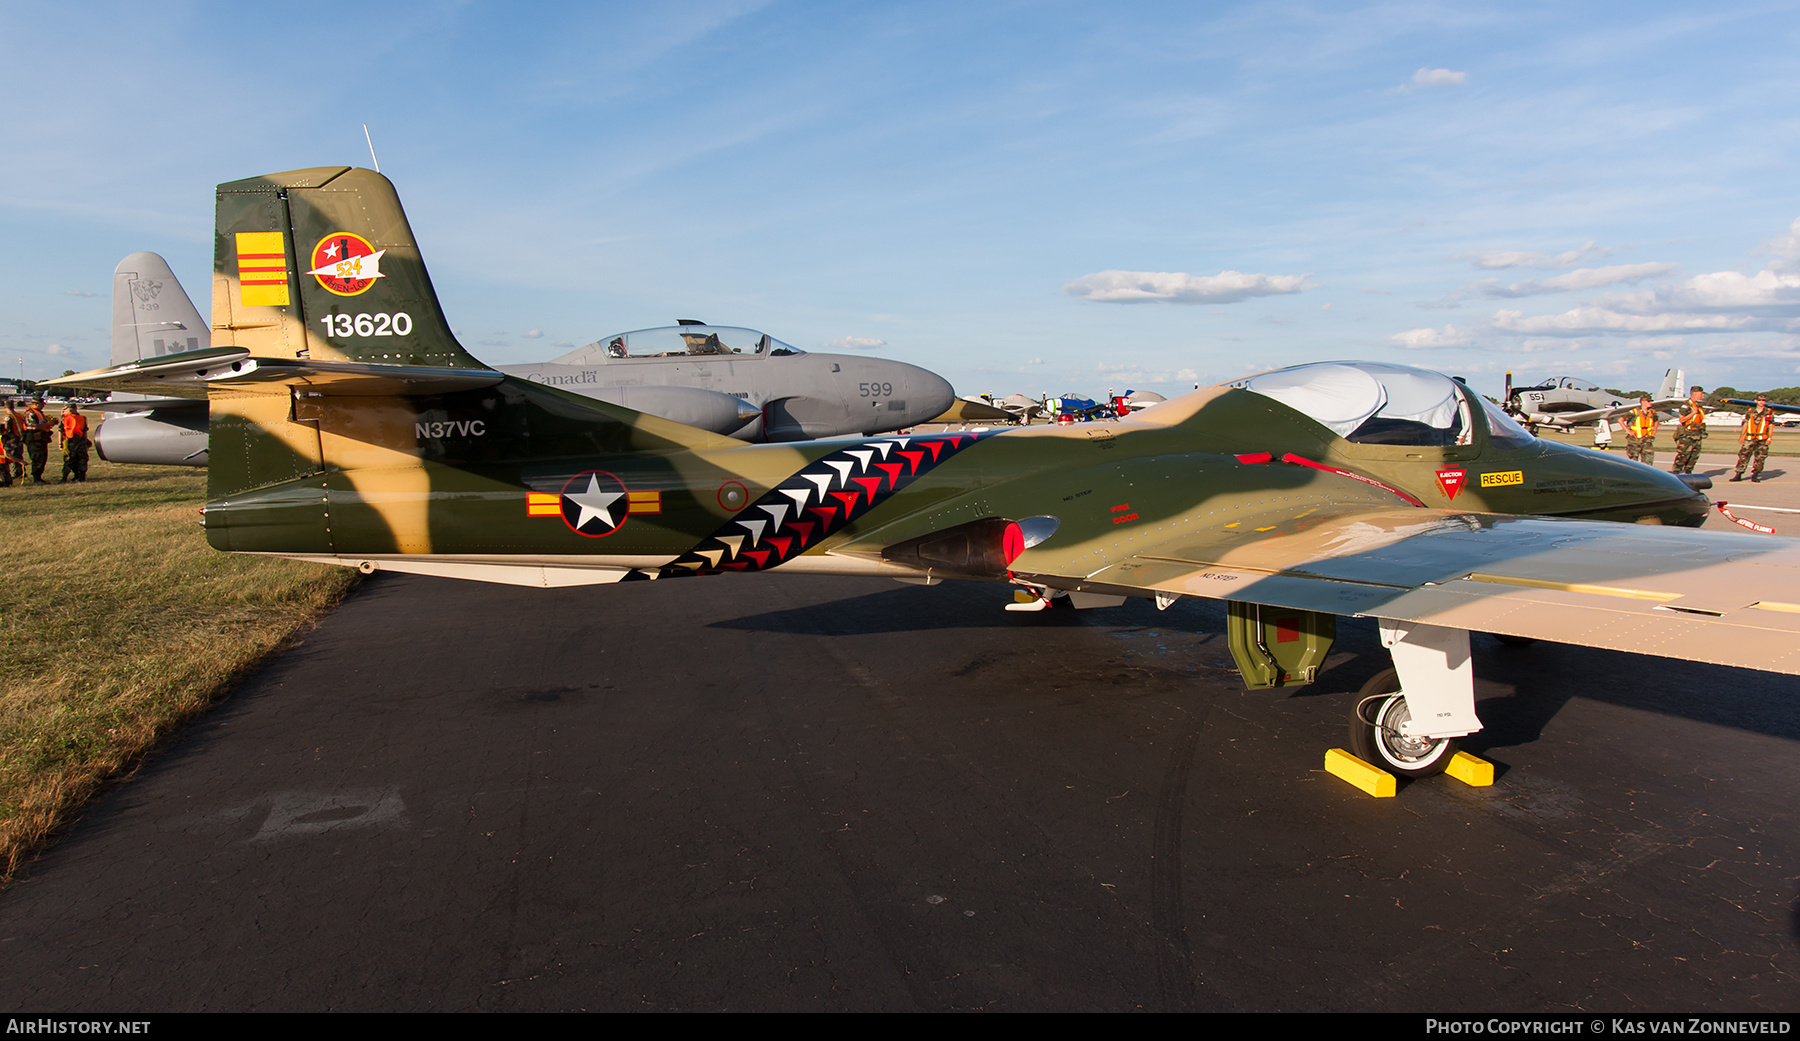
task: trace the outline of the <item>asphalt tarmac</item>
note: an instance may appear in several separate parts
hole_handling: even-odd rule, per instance
[[[1321,771],[1363,681],[1386,664],[1370,622],[1346,622],[1323,682],[1294,692],[1245,692],[1231,670],[1220,607],[1197,602],[1013,615],[998,584],[917,585],[769,574],[544,591],[378,574],[328,620],[107,795],[0,896],[0,1002],[10,1011],[309,1010],[1794,1010],[1800,1007],[1800,685],[1794,678],[1545,644],[1515,650],[1477,636],[1478,707],[1489,728],[1468,742],[1502,773],[1488,790],[1436,777],[1376,801]]]
[[[1730,481],[1735,471],[1736,435],[1729,432],[1723,437],[1716,431],[1708,438],[1708,445],[1731,451],[1718,453],[1703,452],[1697,462],[1694,473],[1710,476],[1715,484],[1705,493],[1716,503],[1724,503],[1740,518],[1769,527],[1784,535],[1800,535],[1800,457],[1769,455],[1759,482],[1751,482],[1748,468],[1743,481]],[[1703,527],[1719,530],[1744,530],[1715,509]],[[1658,462],[1665,470],[1673,464],[1673,454],[1660,452]]]

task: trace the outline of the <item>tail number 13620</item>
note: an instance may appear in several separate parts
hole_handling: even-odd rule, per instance
[[[413,323],[409,314],[403,312],[391,313],[330,314],[322,317],[318,320],[325,325],[327,336],[339,338],[360,337],[404,336],[412,333]]]

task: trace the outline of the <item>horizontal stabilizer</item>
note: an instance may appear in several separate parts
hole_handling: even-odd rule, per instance
[[[410,396],[444,394],[496,385],[505,377],[493,370],[253,357],[243,348],[219,347],[82,373],[44,382],[42,386],[159,394],[175,398],[205,399],[209,387],[242,388],[249,385],[305,385],[322,394],[333,396]]]
[[[159,410],[178,409],[192,409],[204,412],[204,408],[199,399],[183,397],[166,397],[162,398],[134,398],[102,401],[84,405],[84,409],[115,415],[141,413]]]

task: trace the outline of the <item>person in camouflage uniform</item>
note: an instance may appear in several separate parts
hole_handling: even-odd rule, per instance
[[[49,483],[42,477],[48,461],[48,447],[53,433],[58,427],[45,417],[41,397],[29,403],[23,415],[24,425],[24,446],[30,460],[32,482],[38,484]]]
[[[5,460],[0,466],[4,470],[2,484],[9,485],[15,480],[22,480],[24,473],[24,418],[19,414],[15,400],[7,399],[4,414],[0,414],[0,454]]]
[[[87,474],[89,453],[91,444],[88,421],[80,412],[77,405],[70,401],[64,408],[60,423],[63,464],[61,482],[75,481],[84,482]]]
[[[1773,411],[1766,406],[1766,394],[1759,393],[1756,397],[1756,405],[1745,417],[1740,434],[1740,443],[1734,476],[1730,480],[1734,482],[1741,481],[1747,464],[1752,465],[1751,482],[1760,482],[1760,476],[1766,462],[1773,425]]]
[[[1677,413],[1677,430],[1675,435],[1676,457],[1672,472],[1676,474],[1692,473],[1702,448],[1702,444],[1707,435],[1705,424],[1706,411],[1703,402],[1704,392],[1701,386],[1693,386],[1690,390],[1690,397]]]
[[[1657,417],[1650,397],[1646,395],[1641,398],[1639,406],[1627,415],[1626,429],[1628,458],[1653,466]]]

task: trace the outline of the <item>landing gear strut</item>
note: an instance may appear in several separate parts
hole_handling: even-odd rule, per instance
[[[1430,625],[1381,619],[1378,623],[1382,643],[1391,650],[1395,667],[1376,674],[1360,690],[1350,729],[1351,752],[1363,761],[1403,777],[1426,777],[1442,772],[1457,752],[1457,739],[1482,729],[1474,710],[1473,680],[1467,631]]]

